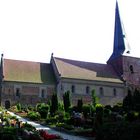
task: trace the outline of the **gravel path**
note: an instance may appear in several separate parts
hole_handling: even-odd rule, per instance
[[[56,131],[48,127],[44,126],[41,125],[32,121],[30,121],[21,117],[17,115],[12,112],[7,111],[10,115],[15,116],[20,120],[18,121],[26,122],[30,124],[36,128],[37,130],[42,129],[47,130],[49,133],[61,135],[65,140],[87,140],[89,139],[78,136],[75,136],[61,132]]]

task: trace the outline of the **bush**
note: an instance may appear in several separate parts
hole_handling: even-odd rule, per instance
[[[77,109],[79,110],[77,111],[81,113],[82,111],[83,104],[83,100],[82,99],[78,99],[77,104]]]
[[[69,130],[70,130],[74,129],[73,125],[69,125],[64,123],[59,123],[55,126],[59,127]]]
[[[122,122],[120,123],[117,122],[113,123],[105,123],[101,126],[99,131],[97,131],[97,133],[96,140],[130,140],[134,139],[135,140],[139,140],[140,138],[139,131],[140,133],[140,123],[137,122],[133,123],[126,122]]]
[[[44,103],[41,103],[37,104],[36,108],[39,113],[40,113],[42,119],[43,117],[45,119],[47,116],[50,108],[49,105],[48,105]]]
[[[126,118],[125,116],[126,121],[133,122],[131,121],[136,121],[138,119],[139,115],[139,113],[137,112],[131,111],[127,113]]]
[[[17,110],[20,111],[21,111],[21,104],[19,102],[16,106]]]
[[[29,111],[33,111],[34,109],[34,107],[30,105],[29,104],[28,109]]]
[[[50,124],[48,125],[52,124],[56,124],[58,121],[56,117],[51,117],[46,119],[46,124]]]
[[[57,111],[55,116],[58,121],[59,122],[63,122],[65,116],[65,112],[63,111]]]
[[[34,120],[39,120],[41,117],[39,113],[37,112],[30,111],[27,115],[27,117],[31,120],[36,121]]]
[[[89,105],[83,105],[82,110],[84,117],[87,118],[90,114],[92,110],[91,111],[91,106]]]
[[[37,129],[34,127],[30,124],[28,124],[27,122],[23,124],[22,128],[27,129],[28,131],[32,131]]]

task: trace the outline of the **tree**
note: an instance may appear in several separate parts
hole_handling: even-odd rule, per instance
[[[70,105],[71,107],[70,95],[70,91],[66,91],[68,92],[65,92],[63,96],[64,109],[67,113],[69,110]]]
[[[93,89],[92,92],[92,103],[95,109],[97,102],[98,104],[98,98],[95,94],[95,89]]]
[[[140,91],[137,89],[136,88],[133,95],[133,99],[134,105],[135,110],[140,111]]]
[[[58,99],[57,94],[53,94],[51,99],[51,103],[50,110],[51,115],[54,115],[55,113],[58,109]]]
[[[123,99],[123,107],[128,110],[133,109],[133,105],[134,105],[133,101],[133,97],[131,93],[131,90],[129,88],[127,96]]]
[[[83,102],[82,98],[80,99],[78,99],[77,106],[78,112],[82,113],[80,112],[82,112]]]

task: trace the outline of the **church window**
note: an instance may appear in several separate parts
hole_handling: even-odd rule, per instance
[[[71,87],[71,92],[74,93],[75,93],[75,86],[73,84]]]
[[[44,98],[45,96],[45,90],[43,88],[41,91],[41,98]]]
[[[131,73],[133,74],[134,72],[133,66],[131,64],[129,67]]]
[[[8,92],[10,95],[11,90],[9,87]]]
[[[101,96],[104,96],[104,91],[103,87],[100,87],[99,91]]]
[[[90,92],[90,87],[88,85],[86,88],[86,94],[89,94]]]
[[[61,91],[65,90],[64,89],[63,85],[61,83]]]
[[[116,96],[117,94],[117,92],[115,88],[113,90],[113,95]]]
[[[16,97],[19,97],[20,99],[20,89],[18,88],[16,88]]]

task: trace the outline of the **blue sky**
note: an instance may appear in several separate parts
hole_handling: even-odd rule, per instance
[[[4,57],[6,58],[23,60],[45,62],[50,62],[51,53],[53,52],[55,57],[61,57],[71,59],[101,63],[105,63],[112,53],[113,47],[115,8],[116,0],[50,0],[52,1],[42,0],[1,0],[0,3],[0,53],[4,53]],[[131,47],[131,55],[133,56],[140,57],[139,46],[140,48],[140,15],[139,0],[118,0],[120,12],[123,23],[130,47]]]

